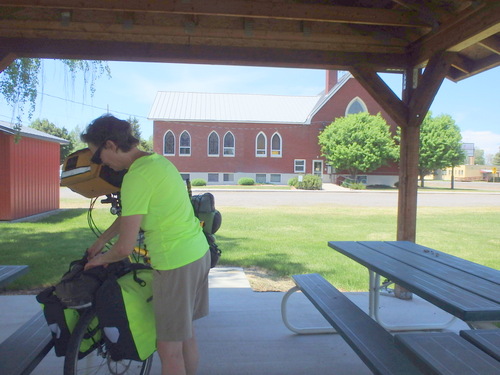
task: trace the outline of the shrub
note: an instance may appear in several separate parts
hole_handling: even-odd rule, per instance
[[[206,186],[207,182],[203,179],[199,178],[192,180],[191,185],[194,186]]]
[[[251,178],[245,177],[238,179],[238,184],[241,185],[254,185],[255,183],[255,181]]]
[[[366,189],[366,186],[362,183],[354,182],[356,183],[353,183],[349,184],[349,188],[355,190],[362,190]]]
[[[322,188],[322,182],[320,177],[315,175],[307,175],[303,176],[302,181],[299,181],[298,177],[295,177],[289,180],[288,183],[289,186],[292,186],[298,189],[311,190],[321,190]]]

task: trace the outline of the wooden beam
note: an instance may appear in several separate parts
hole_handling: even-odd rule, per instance
[[[409,108],[408,126],[420,126],[428,111],[450,67],[450,62],[449,55],[445,53],[440,53],[432,57],[426,67],[422,76],[422,78],[411,98],[408,104]]]
[[[399,126],[405,126],[408,116],[408,108],[379,76],[373,67],[355,65],[349,69],[349,70],[354,77],[368,92]]]
[[[299,67],[313,69],[338,70],[348,70],[350,66],[360,61],[369,61],[381,69],[390,66],[401,67],[406,65],[402,55],[399,60],[395,57],[382,54],[360,53],[346,53],[317,50],[310,50],[306,51],[275,48],[239,47],[227,47],[204,45],[159,44],[153,43],[125,42],[90,40],[77,40],[61,39],[56,42],[50,39],[26,38],[6,38],[0,37],[0,54],[15,53],[21,57],[32,57],[62,59],[60,58],[92,60],[166,62],[232,65],[265,66],[274,67]]]
[[[381,41],[370,35],[341,35],[325,30],[321,32],[314,32],[306,37],[300,31],[298,26],[296,31],[273,30],[272,32],[260,29],[252,31],[251,35],[247,35],[244,27],[234,28],[234,23],[227,25],[216,24],[199,26],[192,24],[188,33],[182,22],[172,26],[155,26],[135,24],[129,29],[125,29],[122,23],[72,22],[67,26],[62,27],[60,22],[52,21],[0,20],[0,34],[4,37],[15,37],[20,35],[25,38],[64,39],[84,39],[153,43],[171,43],[175,42],[179,44],[200,44],[204,43],[214,46],[255,46],[259,44],[271,48],[289,48],[306,50],[323,50],[345,52],[361,52],[393,54],[403,56],[405,43],[402,39],[392,38],[387,42]]]
[[[498,66],[500,66],[500,55],[491,55],[482,59],[474,61],[471,71],[467,73],[454,69],[450,69],[447,76],[450,80],[457,82],[464,79],[480,73]]]
[[[0,73],[4,71],[16,58],[16,55],[12,53],[8,52],[2,52],[4,53],[0,53]]]
[[[411,84],[406,85],[404,99],[408,106],[409,113],[407,123],[401,127],[400,160],[400,173],[398,207],[398,218],[397,239],[415,242],[416,234],[417,202],[419,149],[420,126],[425,117],[431,104],[449,69],[450,65],[448,54],[438,54],[432,57],[421,77],[416,69],[410,69],[405,72],[405,82],[418,82],[417,85]]]
[[[148,1],[122,0],[88,0],[84,1],[68,0],[55,0],[42,2],[33,0],[0,0],[0,6],[69,9],[78,9],[106,11],[146,12],[195,15],[259,18],[268,18],[284,20],[298,20],[314,22],[343,23],[426,28],[431,26],[420,18],[417,12],[413,10],[403,10],[340,6],[312,3],[305,4],[295,3],[291,5],[286,2],[272,1],[253,2],[241,0],[192,0]]]
[[[480,45],[485,48],[492,52],[500,55],[500,36],[494,35],[492,36],[480,41],[479,44]]]
[[[437,53],[444,51],[455,52],[460,51],[495,34],[500,32],[500,1],[482,1],[475,7],[470,7],[465,10],[455,17],[449,22],[444,24],[435,32],[431,32],[410,46],[408,51],[412,66],[418,66],[425,63],[426,61]]]

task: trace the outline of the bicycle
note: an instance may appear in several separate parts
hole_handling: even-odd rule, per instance
[[[96,336],[96,330],[100,330],[94,308],[90,307],[83,312],[77,324],[74,329],[69,341],[64,363],[64,375],[78,375],[82,374],[89,375],[149,375],[152,365],[153,355],[142,361],[125,360],[113,361],[106,348],[106,345],[102,334],[97,334],[98,339],[94,343],[96,348],[83,358],[79,359],[79,352],[83,339]]]
[[[83,310],[69,340],[64,362],[64,375],[149,375],[152,366],[153,354],[149,357],[142,361],[127,360],[114,361],[107,349],[103,333],[97,319],[94,307],[90,307]],[[138,262],[140,258],[146,263],[150,263],[147,250],[138,245],[133,252],[133,261]],[[119,199],[115,196],[108,196],[104,203],[112,203],[111,213],[115,214],[119,214]],[[91,339],[92,344],[90,352],[81,358],[80,351],[82,344],[87,339]],[[92,230],[96,233],[96,228],[91,216],[93,203],[91,203],[88,220]]]

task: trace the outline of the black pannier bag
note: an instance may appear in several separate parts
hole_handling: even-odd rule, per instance
[[[84,272],[84,267],[87,262],[87,255],[70,263],[69,269],[55,286],[48,287],[36,296],[37,301],[42,304],[44,315],[53,337],[56,356],[65,356],[68,342],[81,314],[85,309],[94,305],[97,291],[110,276],[120,276],[133,270],[149,267],[145,265],[132,263],[127,259],[110,264],[106,267],[98,266]],[[92,330],[90,336],[84,339],[80,348],[79,359],[83,358],[97,346],[102,335],[96,317],[91,323]]]
[[[108,349],[112,360],[117,361],[125,359],[143,361],[153,354],[156,349],[156,333],[154,312],[152,302],[153,297],[152,286],[153,270],[149,268],[134,271],[120,277],[110,276],[99,289],[96,294],[95,305],[97,316]]]
[[[222,218],[220,212],[215,207],[215,200],[213,195],[207,192],[207,193],[196,195],[191,197],[191,201],[194,210],[195,216],[199,219],[209,246],[211,254],[211,268],[215,267],[219,259],[222,252],[218,247],[216,243],[216,239],[214,235],[220,227],[222,222]]]
[[[57,357],[65,356],[70,337],[80,317],[81,310],[74,309],[65,307],[54,292],[56,287],[52,286],[39,293],[36,298],[38,302],[42,304],[45,318],[53,337],[55,353]],[[83,340],[79,351],[78,358],[82,359],[96,348],[101,338],[101,332],[98,328],[98,323],[96,318],[91,323],[91,327],[90,334]]]

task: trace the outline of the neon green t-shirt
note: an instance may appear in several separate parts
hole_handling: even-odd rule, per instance
[[[152,154],[135,160],[124,177],[121,188],[122,216],[143,215],[141,226],[145,233],[145,242],[150,255],[152,267],[159,270],[167,270],[181,267],[201,258],[205,254],[209,247],[200,225],[199,220],[195,217],[185,184],[177,169],[169,160],[157,154]]]

